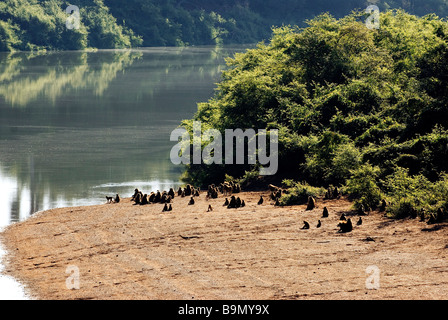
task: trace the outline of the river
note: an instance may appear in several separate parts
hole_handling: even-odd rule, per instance
[[[243,47],[189,47],[185,48],[146,48],[135,50],[103,50],[88,52],[0,53],[0,229],[29,217],[36,212],[61,207],[101,204],[107,202],[105,197],[117,194],[126,197],[131,196],[135,187],[145,191],[162,190],[180,185],[181,167],[171,164],[169,154],[174,142],[170,142],[170,133],[185,119],[191,118],[197,109],[197,102],[207,101],[212,95],[222,72],[226,67],[224,59],[238,52],[245,51]],[[0,275],[0,299],[26,298],[22,290],[7,277]]]

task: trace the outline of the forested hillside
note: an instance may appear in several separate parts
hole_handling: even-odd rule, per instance
[[[279,170],[275,178],[293,190],[281,198],[281,204],[306,202],[309,195],[317,195],[321,191],[310,186],[324,187],[337,186],[355,199],[357,207],[374,208],[385,198],[392,203],[388,212],[395,216],[415,215],[419,212],[433,213],[440,207],[448,208],[448,97],[448,22],[435,16],[418,17],[401,11],[388,11],[381,14],[381,27],[377,30],[367,29],[361,14],[354,13],[339,20],[325,13],[310,21],[307,28],[284,27],[275,29],[272,39],[268,42],[228,60],[229,70],[224,73],[215,95],[210,101],[200,104],[194,120],[201,122],[203,131],[213,127],[223,133],[226,128],[279,129]],[[243,183],[258,177],[259,168],[252,165],[187,165],[185,181],[200,186],[223,180],[227,175],[239,179]],[[185,127],[192,131],[192,120],[183,122]]]
[[[48,49],[83,49],[88,47],[101,48],[124,48],[140,46],[168,46],[253,43],[270,38],[272,25],[279,26],[283,24],[304,25],[304,20],[327,11],[336,17],[341,17],[357,9],[365,9],[369,3],[377,3],[381,9],[402,8],[411,13],[422,15],[433,13],[443,17],[448,13],[447,0],[403,0],[381,1],[351,0],[342,1],[324,0],[286,0],[282,1],[266,0],[128,0],[79,0],[75,1],[59,0],[0,0],[0,51]],[[80,10],[80,28],[68,30],[65,23],[68,15],[65,10],[70,4],[78,6]]]

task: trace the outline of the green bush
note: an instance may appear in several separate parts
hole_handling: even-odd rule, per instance
[[[403,168],[398,167],[395,172],[387,177],[384,183],[384,189],[390,204],[387,209],[387,213],[390,217],[397,218],[403,218],[422,211],[422,210],[427,214],[436,213],[439,208],[447,208],[448,194],[448,176],[443,173],[438,181],[432,182],[421,174],[413,176],[409,175],[408,170]]]
[[[375,167],[367,163],[356,169],[351,172],[351,177],[348,179],[346,189],[349,195],[354,201],[354,205],[357,210],[362,206],[366,209],[370,208],[375,209],[379,204],[383,197],[383,193],[378,185],[378,180],[380,173],[380,167]]]
[[[313,187],[304,182],[304,183],[295,182],[291,180],[284,180],[283,183],[288,190],[287,194],[283,194],[279,200],[281,206],[296,205],[301,205],[306,204],[310,196],[315,197],[320,197],[324,195],[326,190],[323,188],[319,188]]]

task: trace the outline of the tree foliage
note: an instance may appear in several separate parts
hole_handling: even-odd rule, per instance
[[[447,22],[433,15],[418,17],[400,10],[381,13],[381,26],[379,30],[370,30],[364,25],[364,12],[356,12],[339,19],[325,13],[309,21],[307,28],[289,27],[275,28],[270,43],[260,43],[257,47],[228,60],[229,69],[224,74],[214,97],[206,103],[200,103],[195,119],[221,131],[225,128],[262,128],[279,130],[279,179],[290,178],[320,186],[347,185],[347,190],[364,206],[373,207],[385,196],[394,197],[393,176],[405,169],[409,177],[430,185],[439,183],[440,173],[448,171],[448,115],[446,90],[447,84],[446,69],[448,54]],[[251,171],[250,166],[223,166],[218,170],[202,165],[192,165],[187,168],[186,178],[201,177],[194,182],[203,183],[226,173],[237,177]],[[422,203],[413,201],[413,205],[421,207]]]
[[[256,43],[271,36],[271,26],[291,25],[306,26],[305,20],[313,18],[323,12],[328,12],[339,19],[355,10],[363,10],[372,2],[365,0],[347,0],[343,1],[323,0],[285,0],[280,2],[272,0],[128,0],[79,0],[75,3],[65,0],[1,0],[0,5],[0,50],[7,51],[17,50],[54,49],[62,50],[71,49],[83,49],[87,47],[106,48],[124,48],[142,46],[170,46]],[[443,16],[448,15],[448,0],[382,0],[376,2],[382,11],[394,8],[402,8],[409,12],[420,16],[433,13]],[[81,28],[74,30],[67,30],[64,25],[68,15],[65,10],[69,4],[76,4],[81,10]],[[308,49],[324,53],[321,62],[337,52],[326,52],[323,43],[315,43],[317,47]],[[319,65],[307,70],[309,77],[319,77]],[[336,64],[333,71],[337,73],[344,65]],[[299,56],[306,56],[308,52],[295,52]],[[404,60],[402,67],[407,67]],[[311,38],[306,41],[317,41]]]

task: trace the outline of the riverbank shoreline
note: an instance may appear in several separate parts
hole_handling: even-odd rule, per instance
[[[129,299],[162,300],[285,300],[305,299],[334,300],[391,299],[395,300],[446,299],[448,292],[448,267],[446,263],[448,248],[447,223],[431,227],[415,219],[392,220],[377,211],[362,217],[362,225],[355,225],[359,218],[355,215],[348,200],[319,200],[317,209],[306,211],[306,206],[276,207],[268,199],[269,192],[243,192],[237,195],[246,202],[246,208],[228,209],[223,206],[224,198],[206,200],[204,192],[197,198],[194,205],[188,205],[189,198],[174,197],[172,212],[162,212],[163,204],[136,206],[127,198],[118,203],[48,210],[23,221],[10,225],[0,234],[0,238],[7,252],[4,273],[17,279],[35,299],[56,300],[125,300]],[[337,223],[342,212],[353,219],[354,231],[344,234],[338,233]],[[322,209],[328,207],[329,218],[322,218]],[[305,220],[310,224],[310,230],[300,230]],[[261,194],[266,199],[262,205],[256,205]],[[209,204],[213,207],[213,211],[207,212]],[[316,228],[319,219],[323,226]]]

